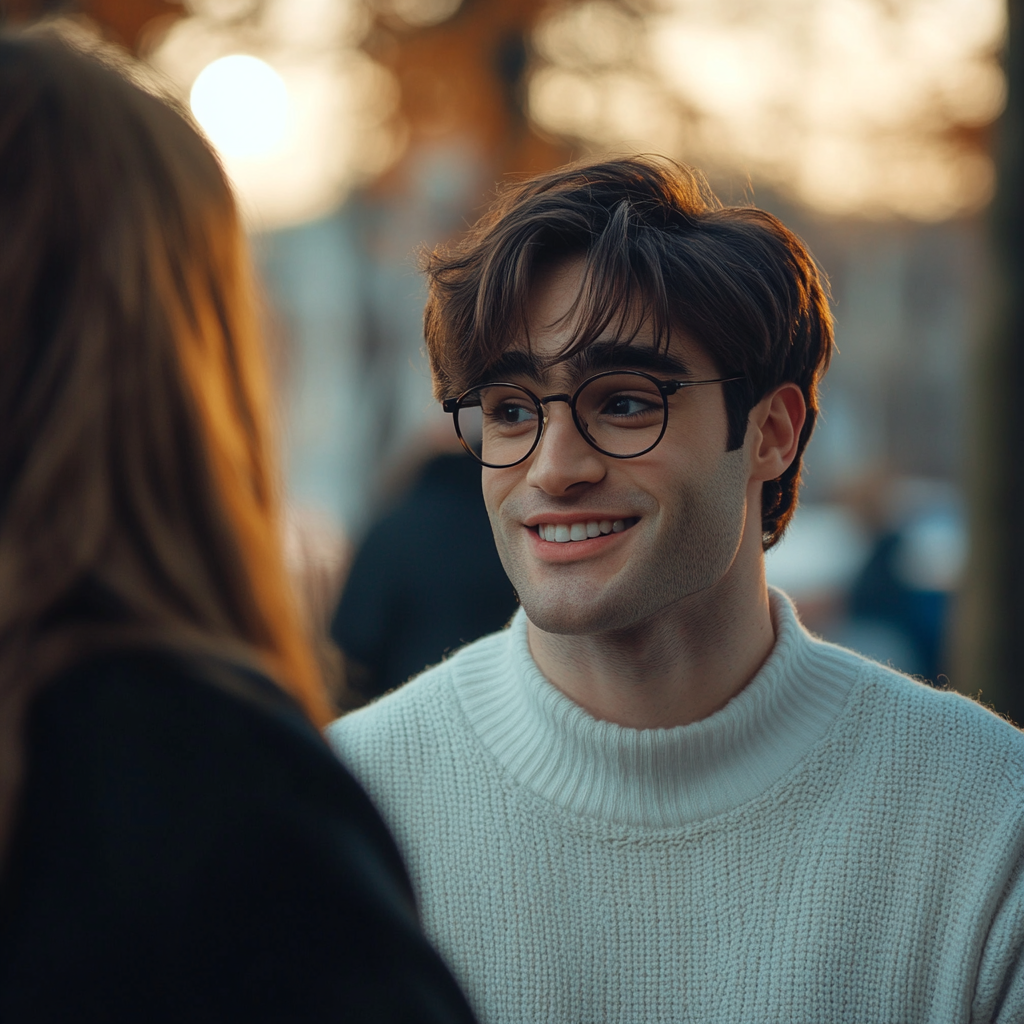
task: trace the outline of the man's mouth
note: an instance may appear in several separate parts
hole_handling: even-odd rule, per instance
[[[613,533],[620,533],[632,527],[639,521],[639,517],[628,517],[623,519],[609,519],[581,521],[570,524],[538,524],[535,528],[541,540],[558,543],[563,543],[586,540]]]

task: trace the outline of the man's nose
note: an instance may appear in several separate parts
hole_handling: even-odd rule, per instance
[[[555,401],[545,404],[546,418],[540,441],[530,459],[526,482],[552,495],[562,495],[581,485],[597,483],[607,473],[604,461],[600,455],[583,437],[577,428],[568,405],[565,401]]]

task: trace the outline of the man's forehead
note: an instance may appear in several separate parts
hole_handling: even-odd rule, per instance
[[[539,382],[555,379],[575,380],[609,369],[637,369],[655,373],[684,377],[689,373],[688,363],[675,346],[657,348],[649,342],[638,340],[628,343],[610,340],[593,342],[567,357],[555,360],[538,354],[523,346],[509,349],[490,366],[487,376],[491,379],[526,378]]]

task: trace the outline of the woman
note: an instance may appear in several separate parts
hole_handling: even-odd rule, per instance
[[[275,478],[268,454],[268,390],[255,323],[255,302],[235,207],[217,160],[184,117],[96,58],[73,50],[54,37],[0,37],[0,852],[0,1017],[4,1022],[186,1020],[467,1021],[470,1013],[447,971],[418,931],[410,888],[392,841],[361,790],[333,759],[317,730],[331,715],[282,567]]]

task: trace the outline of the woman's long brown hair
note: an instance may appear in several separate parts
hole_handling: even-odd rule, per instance
[[[131,82],[104,60],[78,51],[55,37],[0,37],[0,851],[5,849],[21,777],[26,708],[39,687],[66,668],[99,651],[144,646],[210,653],[261,668],[299,701],[313,721],[322,725],[331,716],[311,647],[296,608],[281,552],[277,490],[268,435],[269,388],[257,322],[256,298],[235,204],[217,159],[183,114]]]

